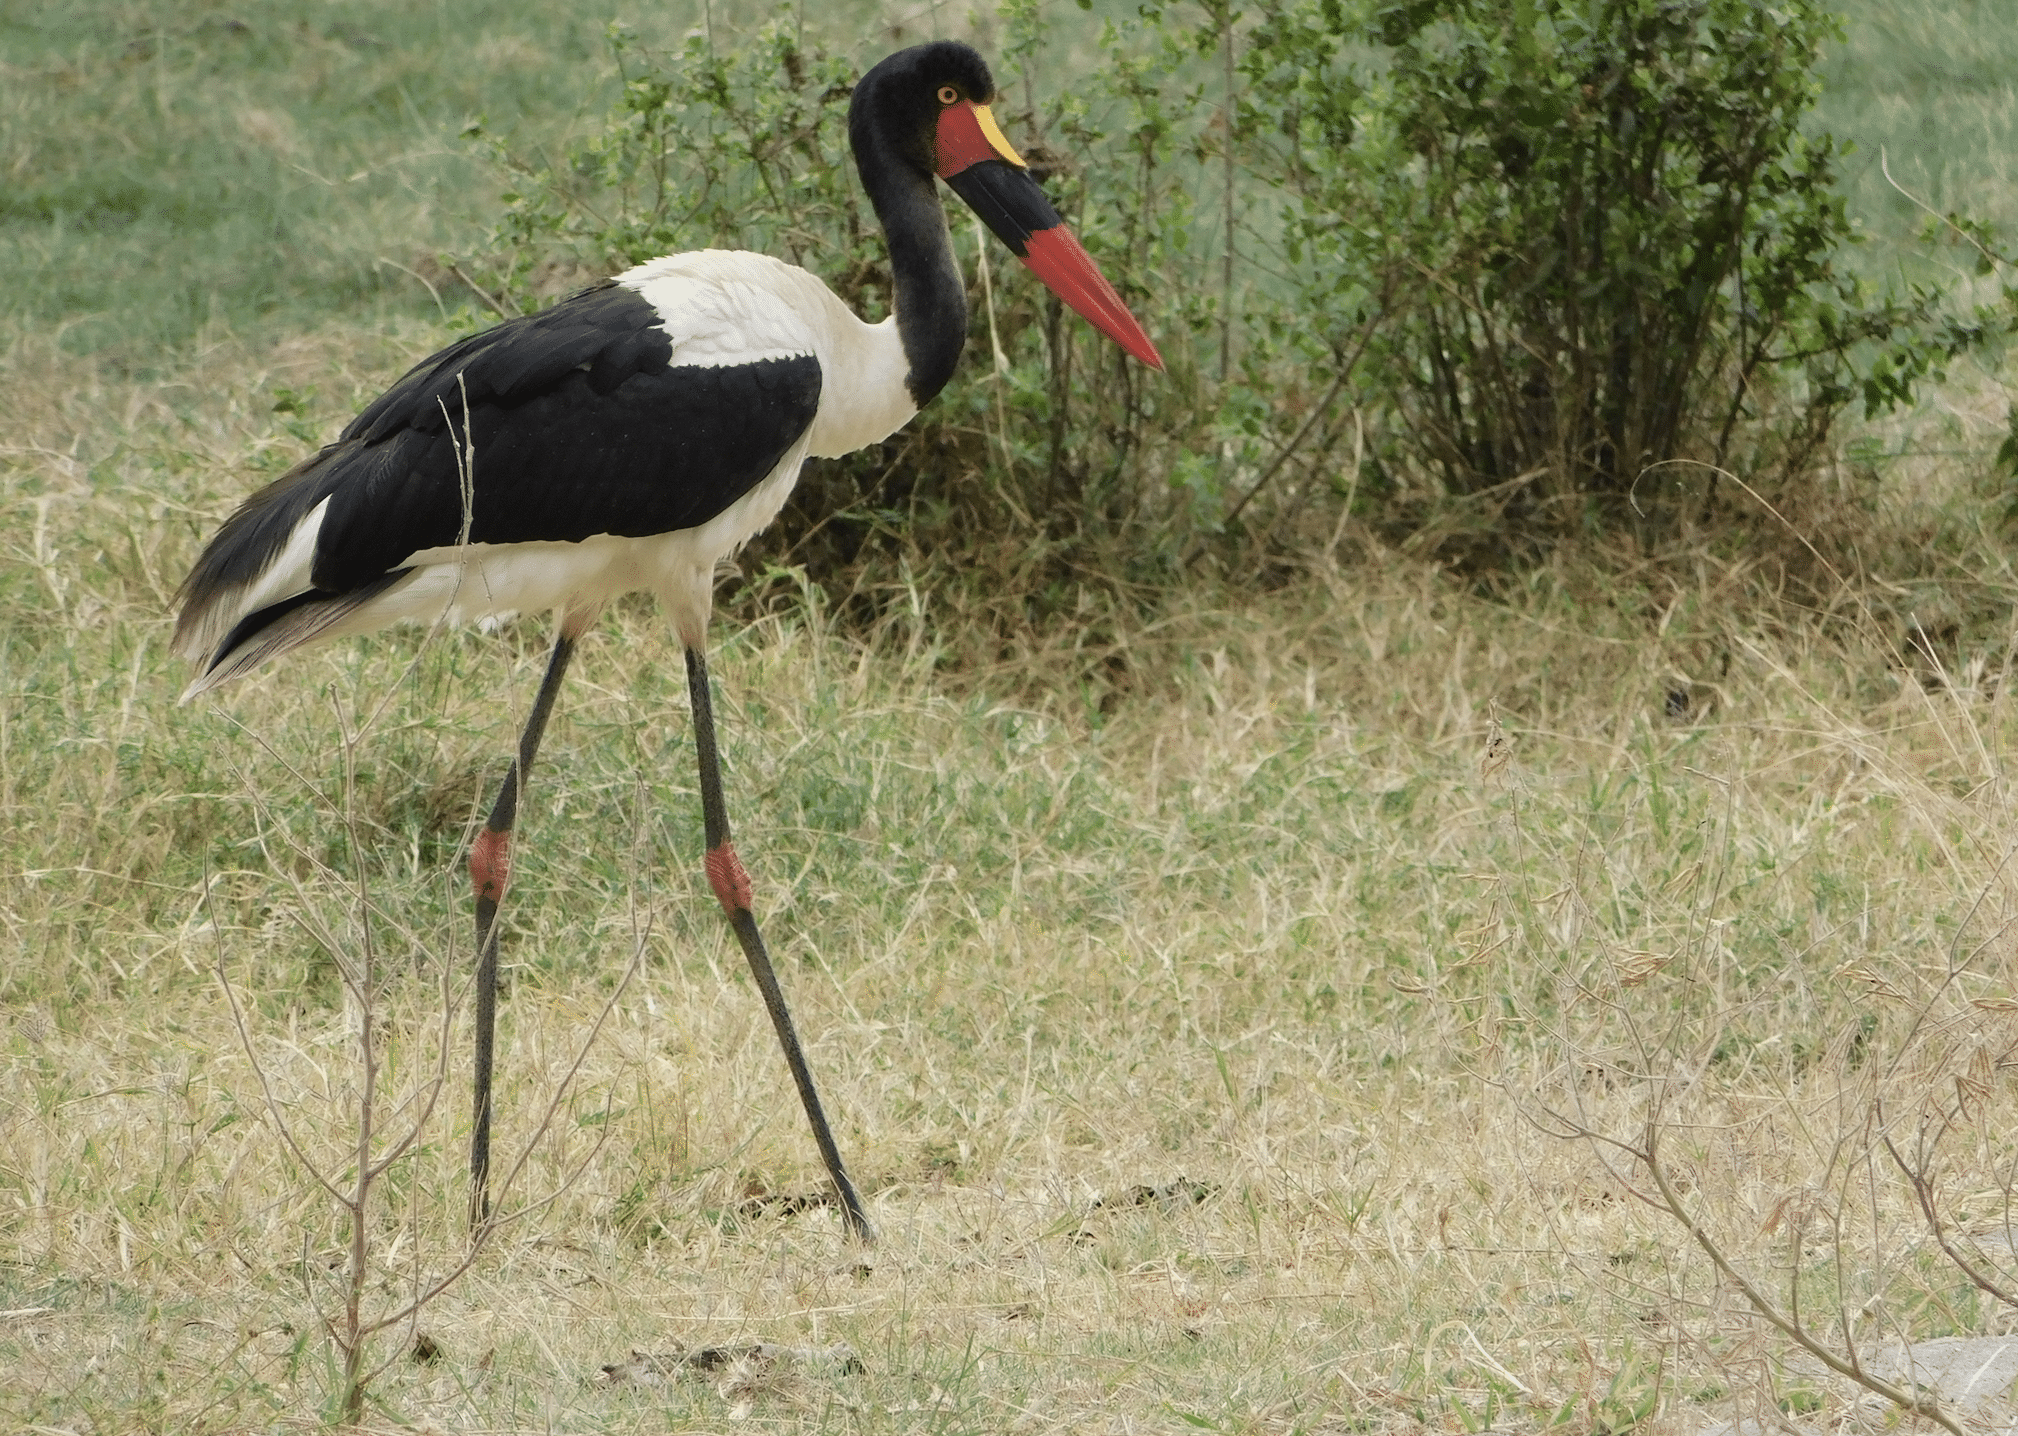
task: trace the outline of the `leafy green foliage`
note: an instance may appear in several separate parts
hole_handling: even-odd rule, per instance
[[[1577,529],[1664,526],[1717,513],[1718,474],[1735,469],[1756,489],[1783,490],[1828,457],[1840,416],[1893,411],[1986,332],[1986,320],[1954,321],[1931,281],[1877,296],[1845,261],[1858,235],[1834,181],[1843,146],[1808,126],[1819,49],[1841,26],[1816,0],[1765,11],[1743,0],[1271,0],[1258,10],[1149,3],[1104,29],[1071,85],[1040,84],[1048,30],[1035,0],[1009,0],[995,49],[1013,128],[1056,201],[1165,347],[1173,374],[1151,381],[954,218],[981,361],[889,444],[811,471],[785,521],[789,557],[828,577],[872,554],[956,553],[971,562],[980,535],[1034,595],[1086,568],[1149,578],[1236,525],[1272,538],[1329,490],[1397,537],[1431,528],[1430,544],[1484,563]],[[888,306],[887,262],[845,150],[845,111],[854,71],[781,18],[734,45],[696,36],[666,55],[613,28],[623,99],[598,130],[552,165],[526,165],[490,141],[516,181],[495,245],[506,286],[527,304],[560,253],[589,273],[704,244],[761,248],[805,264],[872,319]],[[1357,431],[1368,439],[1366,475],[1341,474],[1340,440]]]
[[[1319,335],[1360,323],[1378,326],[1360,383],[1385,416],[1379,453],[1389,495],[1491,495],[1505,519],[1553,529],[1625,519],[1664,487],[1648,471],[1677,459],[1747,468],[1756,482],[1800,474],[1821,454],[1837,415],[1859,402],[1868,416],[1900,406],[1979,330],[1941,321],[1934,288],[1874,299],[1839,262],[1856,235],[1834,183],[1838,143],[1805,130],[1818,47],[1841,33],[1838,19],[1813,0],[1766,8],[1739,0],[1318,0],[1270,8],[1248,51],[1256,133],[1276,132],[1257,152],[1295,204],[1287,239]]]
[[[849,162],[845,103],[854,79],[846,63],[800,45],[787,22],[767,24],[748,46],[717,51],[703,34],[690,35],[676,54],[656,60],[630,27],[613,23],[606,32],[620,70],[621,96],[602,129],[571,148],[560,165],[537,168],[520,161],[477,121],[465,133],[489,140],[495,158],[517,178],[495,238],[509,267],[503,279],[527,302],[536,265],[558,238],[595,263],[629,265],[681,249],[723,244],[775,253],[838,280],[839,292],[853,303],[886,303],[887,277],[876,272],[881,250]]]

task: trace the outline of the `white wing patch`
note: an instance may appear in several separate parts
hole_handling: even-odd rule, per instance
[[[780,280],[802,272],[765,256],[731,251],[701,251],[655,259],[618,277],[618,283],[639,293],[661,314],[661,325],[673,342],[672,366],[714,367],[817,354],[817,324],[779,292]]]
[[[176,650],[181,656],[200,663],[207,662],[232,629],[247,615],[310,589],[316,542],[330,502],[324,498],[296,526],[281,549],[251,583],[226,591],[210,601],[201,613],[201,621],[181,636]]]

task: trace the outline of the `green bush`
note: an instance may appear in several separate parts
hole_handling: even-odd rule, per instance
[[[950,205],[974,326],[962,375],[911,426],[880,447],[809,469],[771,549],[823,577],[936,552],[1017,572],[1001,592],[1041,606],[1086,575],[1157,582],[1214,540],[1269,546],[1298,532],[1335,533],[1341,500],[1386,532],[1490,563],[1577,529],[1660,528],[1719,513],[1718,469],[1779,494],[1827,457],[1842,413],[1888,411],[1981,331],[1943,320],[1933,289],[1873,298],[1841,263],[1855,235],[1835,183],[1836,142],[1806,130],[1818,46],[1840,33],[1833,15],[1801,0],[1272,0],[1257,11],[1146,0],[1126,24],[1107,24],[1069,77],[1051,72],[1039,0],[1007,0],[993,54],[1007,124],[1065,215],[1164,348],[1171,373],[1154,377],[1082,325]],[[623,98],[598,131],[554,165],[527,165],[476,126],[516,181],[495,244],[503,284],[525,305],[557,256],[594,273],[705,244],[762,249],[806,265],[871,320],[886,311],[886,255],[846,154],[845,113],[854,73],[784,18],[733,44],[696,37],[660,56],[613,28]],[[1366,437],[1364,475],[1342,461],[1341,441]]]
[[[1354,381],[1381,422],[1372,497],[1390,522],[1417,523],[1438,498],[1485,496],[1497,546],[1507,536],[1677,517],[1661,497],[1687,493],[1696,514],[1716,492],[1713,468],[1650,470],[1677,459],[1742,470],[1755,486],[1781,485],[1823,457],[1837,416],[1859,401],[1868,416],[1900,404],[1978,331],[1941,321],[1933,290],[1874,300],[1840,264],[1855,235],[1835,183],[1836,142],[1802,127],[1815,96],[1817,48],[1840,35],[1840,21],[1812,0],[1342,0],[1271,6],[1247,49],[1255,159],[1295,204],[1285,238],[1319,327],[1370,324],[1374,339]]]

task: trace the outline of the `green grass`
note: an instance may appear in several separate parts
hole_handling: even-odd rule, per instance
[[[622,19],[650,44],[670,45],[708,13],[703,6],[538,6],[499,0],[438,0],[421,6],[368,0],[305,7],[290,0],[175,5],[12,6],[0,16],[0,321],[9,332],[58,333],[69,352],[94,353],[127,372],[152,376],[190,344],[241,341],[257,348],[334,318],[374,326],[482,308],[437,259],[475,251],[499,214],[503,179],[461,134],[477,116],[524,157],[554,156],[577,121],[604,116],[618,91],[605,26]],[[867,62],[891,44],[942,32],[946,23],[935,13],[873,22],[874,7],[854,2],[815,13],[812,31]],[[731,13],[767,16],[770,8],[722,6],[714,22],[728,28]]]
[[[466,249],[494,213],[498,185],[458,138],[465,119],[480,113],[530,145],[552,138],[585,105],[606,101],[607,63],[600,16],[562,5],[353,3],[307,7],[275,0],[247,4],[11,6],[0,20],[0,276],[0,314],[11,328],[60,332],[71,351],[96,352],[135,372],[155,372],[167,353],[232,334],[255,343],[341,314],[365,322],[436,312],[427,287],[406,270],[430,276],[455,306],[469,299],[435,263],[436,251]]]
[[[1819,124],[1859,147],[1844,165],[1847,192],[1881,260],[1893,246],[1911,245],[1926,215],[1887,183],[1879,169],[1883,155],[1897,183],[1934,209],[1989,220],[2009,233],[2018,222],[2012,169],[2018,146],[2018,46],[2008,11],[1993,0],[1945,0],[1937,4],[1891,5],[1878,0],[1844,0],[1848,39],[1828,55],[1822,69],[1824,93],[1816,114]],[[1966,275],[1973,267],[1973,254],[1956,248],[1948,261]]]
[[[2003,1320],[1928,1253],[1896,1173],[1858,1158],[1874,1094],[1905,1124],[1992,1063],[1948,1181],[1972,1227],[2004,1212],[2014,1118],[2008,1071],[2013,599],[2008,547],[1975,500],[2002,406],[1958,385],[1906,436],[1928,449],[1869,485],[1849,465],[1813,498],[1863,515],[1863,565],[1818,613],[1778,597],[1783,549],[1571,552],[1487,591],[1350,526],[1268,591],[1243,580],[1122,602],[1109,582],[1065,587],[1048,626],[1005,619],[1001,594],[922,555],[862,604],[762,573],[728,602],[715,653],[738,838],[831,1110],[884,1237],[870,1254],[846,1245],[830,1215],[746,1212],[747,1197],[815,1189],[819,1172],[759,1004],[705,886],[678,649],[649,603],[622,604],[588,638],[534,782],[507,920],[503,1142],[514,1153],[635,949],[642,960],[519,1191],[542,1199],[421,1322],[441,1359],[406,1361],[411,1333],[388,1334],[371,1422],[445,1429],[975,1431],[1680,1431],[1780,1404],[1831,1425],[1853,1414],[1842,1387],[1775,1370],[1784,1353],[1594,1147],[1550,1135],[1547,1107],[1628,1138],[1657,1110],[1701,1219],[1770,1290],[1875,1310],[1921,1336]],[[458,243],[483,223],[486,184],[452,142],[468,109],[558,134],[600,70],[595,17],[454,10],[279,6],[6,18],[6,303],[0,543],[0,1425],[53,1429],[260,1430],[314,1419],[332,1400],[322,1328],[347,1232],[325,1194],[276,1139],[262,1078],[317,1163],[343,1166],[356,1079],[338,964],[362,950],[366,881],[394,1094],[429,1090],[438,979],[468,968],[464,845],[538,675],[544,632],[392,634],[319,652],[189,709],[164,644],[173,585],[237,496],[302,455],[446,331],[424,287],[370,265]],[[377,1303],[451,1264],[461,1238],[467,1032],[454,1031],[440,1107],[374,1220]],[[613,1386],[598,1373],[630,1352],[756,1339],[853,1347],[864,1365]],[[1944,205],[2002,153],[1960,125],[1936,133]],[[1844,1223],[1843,1262],[1787,1216],[1827,1200]],[[235,1031],[219,968],[247,1002],[251,1056]]]

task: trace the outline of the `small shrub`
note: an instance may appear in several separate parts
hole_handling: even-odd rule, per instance
[[[1802,126],[1816,93],[1817,48],[1841,34],[1837,18],[1812,0],[1766,7],[1741,0],[1316,0],[1268,7],[1247,53],[1255,157],[1295,203],[1285,238],[1318,334],[1370,317],[1378,332],[1356,381],[1381,419],[1370,492],[1391,525],[1416,527],[1436,501],[1468,496],[1491,527],[1486,540],[1690,517],[1656,499],[1678,487],[1649,469],[1675,459],[1744,470],[1753,485],[1785,483],[1825,457],[1837,417],[1857,402],[1869,416],[1901,405],[1978,331],[1942,321],[1933,289],[1874,299],[1840,263],[1855,234],[1834,180],[1839,144]],[[1699,514],[1716,489],[1685,485]]]

